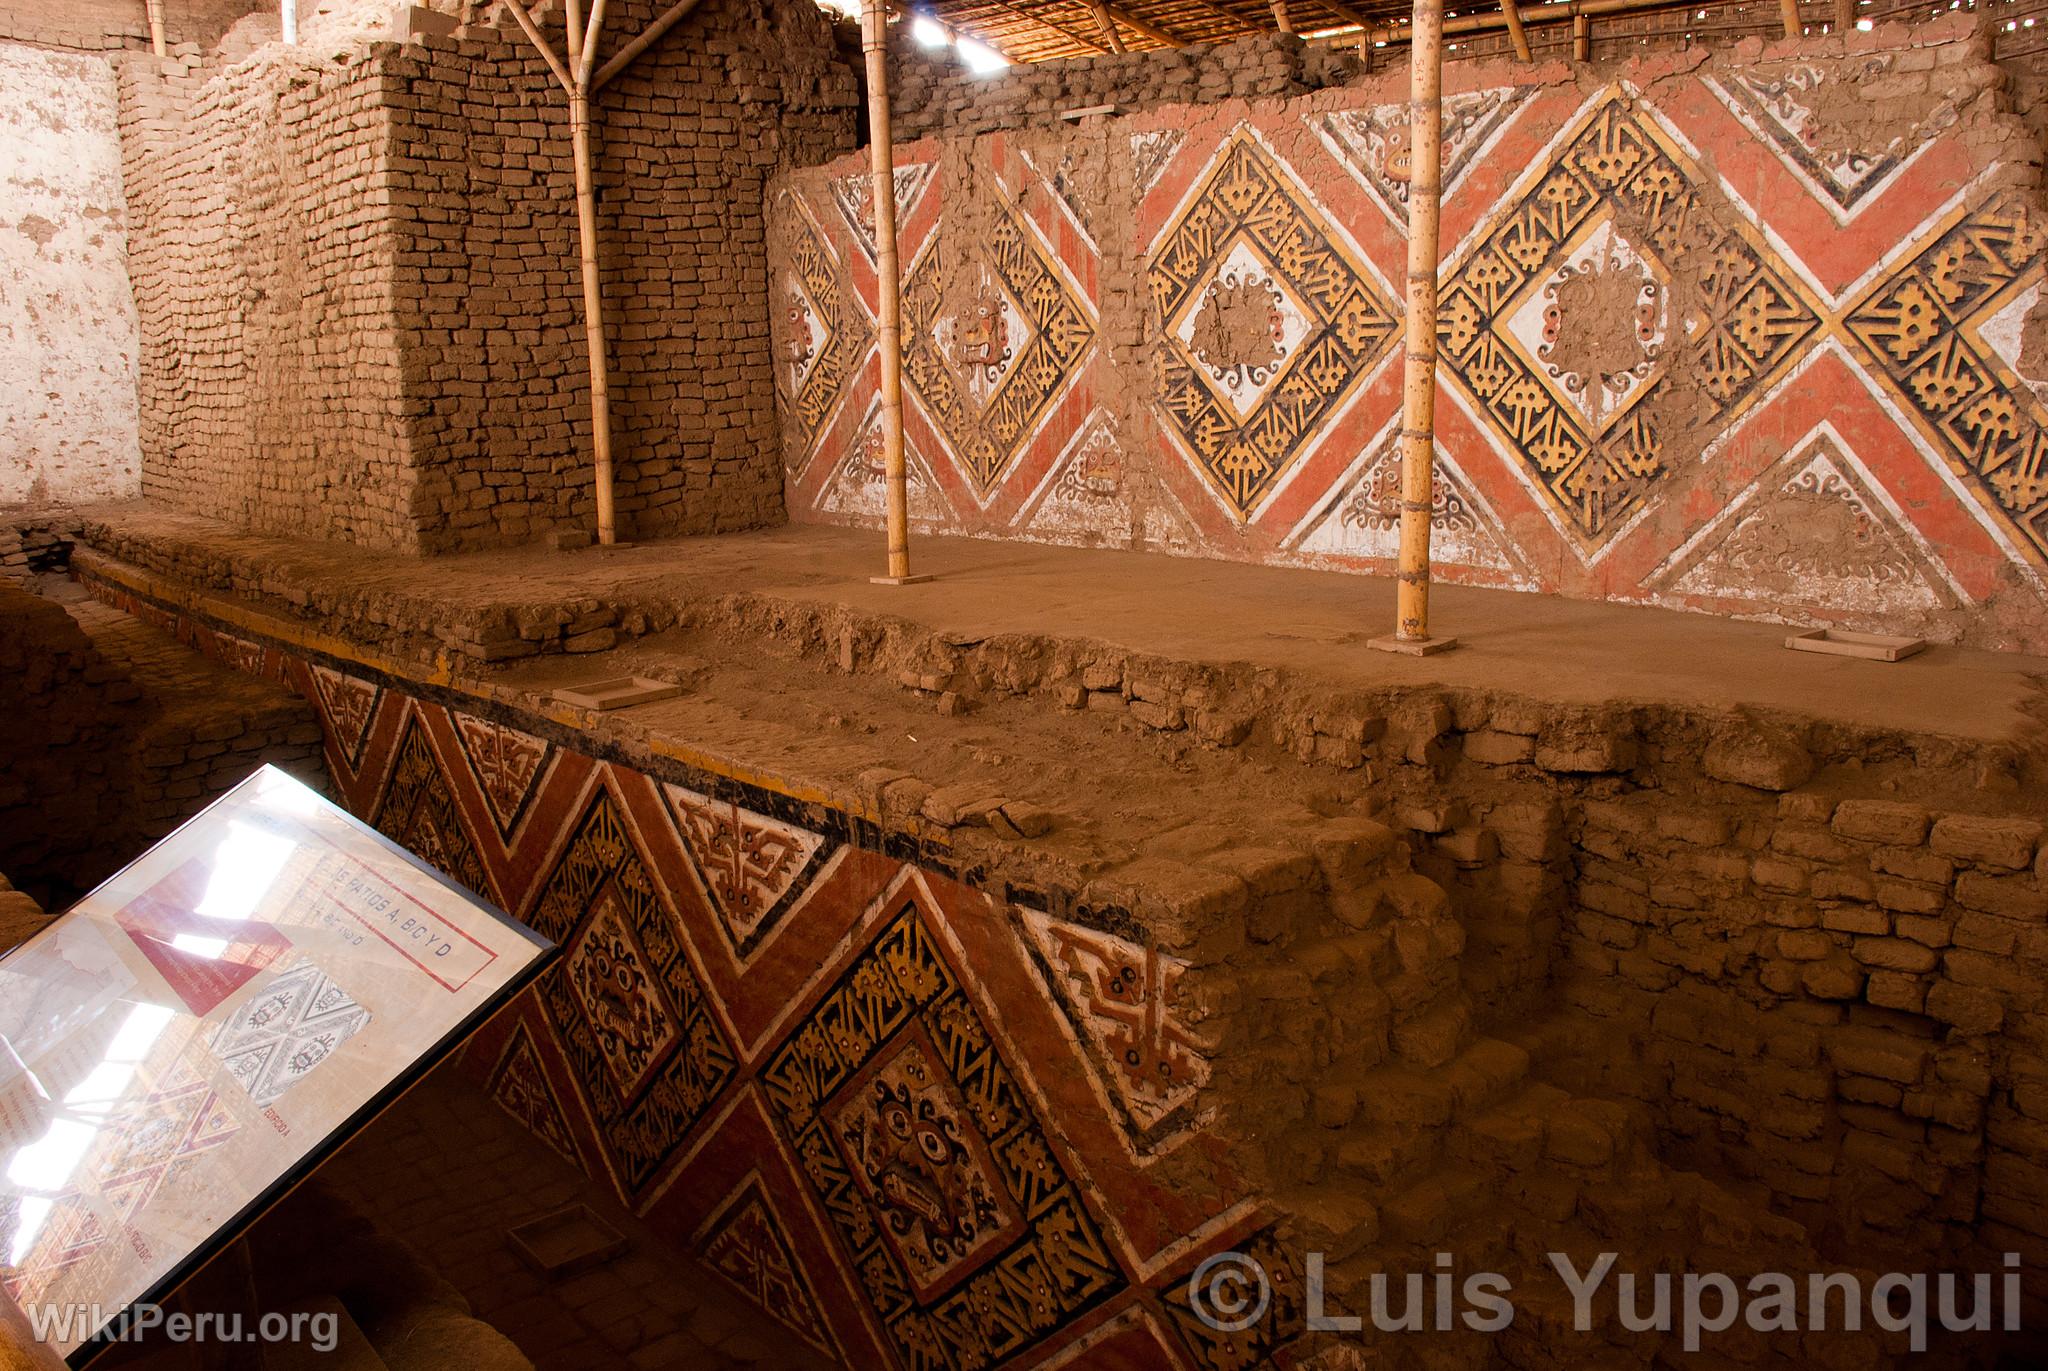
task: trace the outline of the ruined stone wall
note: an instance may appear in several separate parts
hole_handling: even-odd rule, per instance
[[[408,420],[392,301],[396,272],[389,206],[393,193],[384,51],[362,48],[350,62],[327,65],[275,44],[217,70],[179,59],[124,58],[120,65],[124,170],[130,209],[130,267],[141,323],[143,493],[168,504],[255,528],[303,537],[342,539],[401,550],[417,546]]]
[[[932,136],[959,137],[1021,127],[1062,127],[1064,114],[1110,106],[1125,114],[1164,105],[1289,96],[1343,84],[1361,75],[1365,65],[1354,51],[1311,45],[1291,36],[1268,32],[1220,44],[1017,65],[994,75],[976,75],[947,49],[925,49],[906,36],[900,25],[891,32],[890,81],[893,132],[899,142]]]
[[[47,908],[52,890],[78,893],[72,871],[99,864],[108,829],[127,830],[119,819],[134,803],[134,777],[122,761],[121,740],[140,718],[139,691],[109,666],[63,607],[0,580],[0,710],[17,723],[0,732],[0,870]]]
[[[811,162],[851,147],[856,94],[851,74],[834,62],[827,18],[801,0],[724,0],[706,5],[605,89],[597,102],[595,144],[619,520],[628,536],[652,536],[754,527],[782,519],[769,350],[763,217],[764,185],[777,166]],[[555,527],[594,529],[588,382],[566,100],[543,64],[516,30],[456,44],[432,40],[392,59],[400,259],[406,275],[396,300],[417,411],[421,541],[432,549],[526,540]],[[608,9],[606,54],[640,30],[658,10],[651,0]]]
[[[136,390],[137,322],[127,276],[125,219],[114,73],[100,56],[55,52],[0,41],[0,194],[7,208],[0,222],[0,474],[0,504],[116,498],[139,493],[140,463]]]
[[[2048,566],[2048,424],[2039,304],[2048,223],[2041,213],[2038,139],[2008,108],[2004,76],[1968,17],[1789,44],[1652,52],[1614,65],[1454,63],[1447,70],[1438,482],[1432,519],[1436,574],[1473,583],[2048,651],[2042,568]],[[1159,105],[1128,117],[1059,122],[1041,102],[1025,128],[898,149],[911,517],[928,530],[1366,571],[1389,571],[1397,544],[1396,464],[1406,223],[1405,77],[1394,71],[1286,98]],[[857,157],[782,178],[774,192],[771,245],[784,454],[792,518],[875,523],[882,514],[873,319],[877,305],[864,165]],[[981,106],[945,116],[999,123],[1002,84],[1054,82],[1053,75],[1000,78]],[[1068,105],[1097,95],[1071,72],[1057,88]]]

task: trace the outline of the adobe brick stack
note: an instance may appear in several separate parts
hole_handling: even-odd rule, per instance
[[[1213,103],[1231,99],[1291,96],[1345,83],[1365,70],[1355,52],[1308,44],[1299,38],[1276,33],[1249,36],[1221,44],[1020,65],[986,77],[968,71],[950,51],[921,49],[900,27],[892,34],[890,80],[894,134],[899,142],[931,135],[966,136],[1012,128],[1064,126],[1063,113],[1112,105],[1122,114],[1169,103]]]
[[[34,726],[0,729],[0,869],[45,907],[57,903],[51,892],[76,893],[70,873],[98,869],[102,847],[135,803],[135,779],[123,762],[124,742],[138,729],[146,711],[133,684],[111,668],[64,608],[0,579],[0,718],[34,721]]]
[[[147,51],[151,44],[144,0],[0,0],[0,39],[42,46],[87,51]],[[275,0],[172,0],[163,7],[167,43],[190,45],[194,51],[212,47],[236,21],[258,9],[276,10]]]
[[[401,361],[391,307],[396,271],[389,228],[391,118],[382,106],[387,84],[375,60],[328,66],[273,45],[217,72],[185,59],[119,58],[124,176],[130,211],[130,262],[142,339],[139,374],[144,495],[264,529],[392,548],[416,546]]]
[[[636,537],[729,530],[782,521],[769,330],[764,218],[768,179],[779,167],[817,162],[852,147],[857,93],[851,73],[837,62],[828,18],[803,0],[712,0],[605,89],[596,114],[596,157],[608,318],[619,519]],[[401,287],[398,301],[421,484],[418,513],[422,546],[432,550],[528,540],[556,528],[593,528],[588,394],[565,100],[540,59],[516,32],[474,30],[483,40],[422,42],[388,58]],[[658,7],[645,0],[608,9],[606,53],[649,22]]]
[[[47,916],[38,902],[28,895],[13,888],[4,874],[0,874],[0,954],[37,933],[47,922]]]
[[[469,37],[358,45],[338,55],[272,46],[219,70],[133,58],[121,63],[124,160],[132,216],[131,269],[143,326],[142,397],[145,494],[251,528],[412,553],[528,541],[555,529],[593,527],[589,402],[565,97],[519,33],[478,28]],[[606,89],[598,102],[596,149],[621,527],[637,537],[752,527],[782,519],[763,227],[767,178],[782,165],[817,162],[853,147],[856,84],[836,59],[828,20],[804,0],[713,0]],[[609,9],[607,52],[653,19],[653,0]]]

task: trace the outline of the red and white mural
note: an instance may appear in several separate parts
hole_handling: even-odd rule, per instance
[[[1919,30],[1915,49],[1766,50],[1760,61],[1648,59],[1595,80],[1561,65],[1457,67],[1447,74],[1435,549],[1439,574],[1467,583],[1903,632],[1985,646],[2048,652],[2048,325],[2036,320],[2048,232],[2031,137],[1977,96],[1962,27]],[[1395,460],[1408,178],[1405,108],[1377,84],[1283,101],[1168,108],[1068,129],[921,142],[899,150],[896,186],[904,277],[906,429],[913,524],[928,530],[1365,571],[1390,569],[1399,515]],[[780,179],[771,193],[771,254],[791,513],[797,519],[874,524],[882,513],[869,183],[856,157]],[[1905,92],[1875,105],[1860,94],[1879,81]]]
[[[1273,1248],[1272,1218],[1237,1178],[1199,1104],[1209,1059],[1178,1011],[1182,962],[1160,951],[1126,910],[1086,907],[1055,891],[998,901],[949,875],[944,854],[905,851],[862,818],[738,779],[658,759],[646,771],[589,756],[589,734],[294,641],[155,602],[115,580],[89,579],[92,592],[221,660],[297,690],[317,708],[333,797],[391,837],[561,945],[560,960],[464,1048],[464,1062],[503,1109],[837,1365],[915,1370],[1074,1366],[1171,1371],[1249,1364],[1301,1334],[1300,1303],[1285,1291],[1251,1328],[1219,1333],[1188,1305],[1189,1272],[1217,1251]]]

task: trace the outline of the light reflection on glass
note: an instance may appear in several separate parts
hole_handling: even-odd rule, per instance
[[[226,919],[242,919],[254,912],[297,846],[290,840],[242,823],[230,821],[228,835],[217,847],[206,893],[192,911],[202,916]]]
[[[73,1117],[58,1116],[40,1138],[17,1149],[7,1163],[6,1179],[23,1193],[8,1264],[23,1263],[48,1218],[56,1199],[83,1161],[116,1103],[120,1100],[148,1052],[176,1016],[171,1008],[144,1002],[135,1004],[114,1034],[99,1062],[65,1095],[63,1104]]]

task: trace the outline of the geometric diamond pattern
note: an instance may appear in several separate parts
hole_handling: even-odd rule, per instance
[[[1703,177],[1664,132],[1617,89],[1581,116],[1556,159],[1509,201],[1445,282],[1439,312],[1439,337],[1447,371],[1476,398],[1484,415],[1587,551],[1595,550],[1649,502],[1669,475],[1667,443],[1683,423],[1723,423],[1777,376],[1820,325],[1818,313],[1768,253],[1717,220],[1698,188]],[[1667,278],[1667,263],[1685,261],[1692,283],[1664,331],[1663,366],[1646,380],[1612,426],[1560,398],[1557,380],[1509,340],[1537,293],[1552,289],[1575,249],[1595,230],[1614,234]],[[1596,289],[1578,293],[1576,306],[1558,299],[1549,335],[1572,342],[1588,337],[1608,356],[1618,349],[1600,339],[1601,330],[1636,327],[1631,303],[1616,317],[1615,300]],[[1684,374],[1704,398],[1704,414],[1692,403],[1671,414],[1661,402],[1672,374]],[[1578,383],[1598,387],[1601,379],[1580,372]]]
[[[903,285],[904,377],[980,494],[994,489],[1055,397],[1077,372],[1095,332],[1086,306],[1050,260],[1036,233],[1002,194],[995,193],[989,223],[962,245],[950,223],[910,268]]]
[[[736,1069],[736,1059],[691,966],[675,918],[666,906],[612,795],[601,786],[544,883],[525,922],[567,950],[540,981],[540,998],[590,1104],[599,1134],[627,1192],[637,1192],[679,1146]]]
[[[833,1350],[815,1298],[792,1255],[788,1236],[757,1176],[751,1176],[743,1188],[707,1226],[702,1249],[705,1262],[761,1308],[828,1356]]]
[[[821,869],[834,846],[818,834],[673,784],[663,787],[691,865],[737,956],[744,960],[768,937]]]
[[[1249,516],[1298,458],[1325,418],[1343,404],[1395,336],[1395,309],[1325,225],[1302,187],[1250,131],[1241,127],[1228,139],[1146,264],[1148,294],[1165,327],[1154,351],[1159,415],[1227,505],[1241,519]]]
[[[792,1145],[819,1205],[828,1217],[905,1365],[978,1371],[1020,1351],[1116,1292],[1123,1279],[1036,1115],[912,901],[901,907],[761,1071],[761,1079],[783,1136]]]
[[[2042,280],[2048,221],[2016,193],[2007,191],[1958,217],[1871,287],[1848,312],[1846,324],[1882,377],[1920,419],[1975,497],[2018,534],[2033,557],[2048,563],[2048,415],[2034,391],[2012,375],[1998,349],[1984,338],[1983,327],[2014,297]]]
[[[790,197],[783,198],[792,208],[777,216],[776,224],[790,264],[775,285],[771,320],[777,389],[783,412],[795,430],[794,443],[807,459],[856,371],[871,339],[865,318],[842,286],[836,259],[805,211]]]

